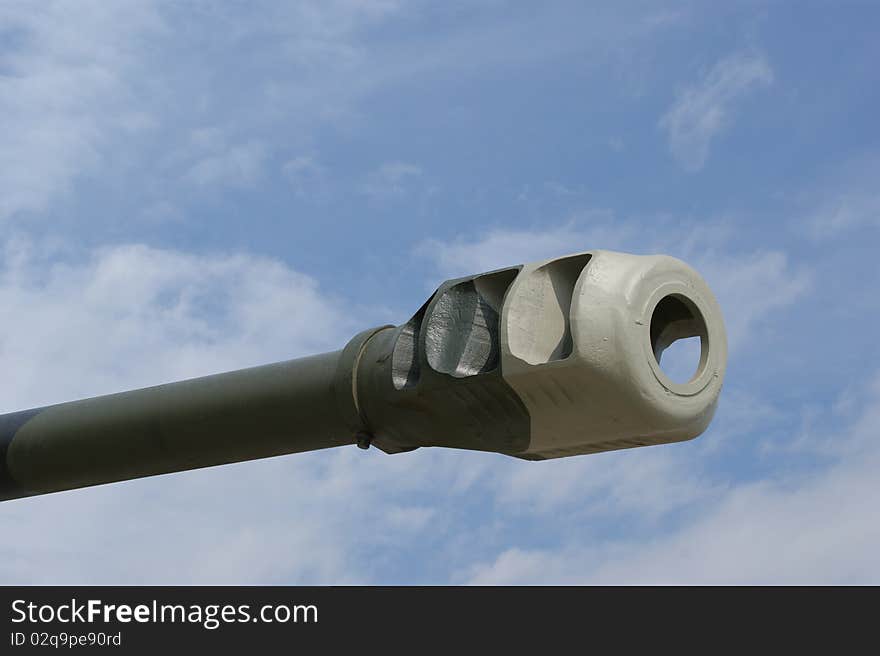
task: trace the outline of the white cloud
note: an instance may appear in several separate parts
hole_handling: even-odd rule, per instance
[[[653,522],[673,511],[679,510],[713,493],[714,485],[699,468],[692,467],[694,452],[682,453],[681,449],[668,447],[630,450],[589,457],[563,459],[538,463],[515,463],[498,469],[491,483],[497,501],[505,511],[514,515],[542,515],[570,512],[574,521],[586,521],[598,517],[630,517],[629,521],[640,523]]]
[[[321,122],[344,115],[371,78],[363,47],[354,43],[360,29],[392,17],[398,10],[397,2],[304,2],[289,6],[267,4],[255,11],[241,13],[226,7],[183,7],[157,0],[122,5],[91,0],[72,4],[49,0],[36,7],[26,2],[3,2],[0,11],[4,37],[0,52],[0,219],[50,212],[77,180],[109,181],[116,193],[126,186],[133,197],[151,196],[146,204],[163,203],[180,179],[198,185],[255,186],[273,152],[308,136],[309,130]],[[247,56],[239,60],[243,40],[247,40]],[[219,126],[204,130],[206,119]],[[185,33],[175,28],[183,23],[189,26]],[[249,61],[260,62],[258,70],[247,65]]]
[[[127,6],[90,0],[72,5],[64,2],[4,2],[0,8],[5,40],[0,48],[0,107],[4,130],[0,134],[0,218],[50,211],[76,181],[87,179],[145,207],[167,201],[180,181],[201,185],[230,184],[250,188],[258,183],[268,161],[313,148],[315,133],[324,125],[356,131],[362,125],[359,103],[382,89],[432,75],[469,74],[589,49],[592,63],[614,56],[623,43],[643,42],[669,23],[633,19],[629,11],[594,13],[590,27],[592,38],[584,39],[582,24],[572,24],[561,10],[507,20],[488,19],[478,8],[465,26],[422,39],[370,40],[368,32],[374,27],[414,17],[413,6],[397,2],[310,1],[291,4],[261,3],[252,11],[216,6],[194,6],[150,0]],[[419,173],[418,166],[391,161],[363,182],[362,192],[387,199],[407,192]],[[225,148],[208,151],[187,137],[208,123],[223,133]],[[543,47],[519,47],[523,38],[538,39]]]
[[[590,215],[584,222],[588,226],[572,223],[553,226],[546,229],[524,230],[494,229],[481,236],[461,236],[453,241],[427,240],[417,246],[416,255],[433,262],[443,276],[456,277],[516,264],[599,247],[606,248],[623,248],[632,233],[632,227],[615,221],[610,213],[598,212]]]
[[[880,194],[874,193],[855,194],[843,195],[828,203],[814,214],[810,219],[809,224],[815,237],[822,238],[836,235],[845,231],[862,227],[880,227]]]
[[[154,224],[173,223],[182,223],[185,219],[185,215],[183,211],[174,204],[167,201],[160,200],[145,207],[138,215],[147,222]]]
[[[672,154],[684,168],[690,171],[697,171],[704,166],[713,140],[731,125],[734,107],[741,99],[757,88],[771,84],[773,80],[772,69],[763,55],[750,52],[731,55],[721,60],[695,85],[682,90],[675,101],[659,122],[659,126],[666,132]]]
[[[0,20],[6,42],[14,47],[0,49],[0,115],[3,127],[0,131],[0,221],[18,213],[42,211],[78,177],[92,174],[116,155],[109,145],[115,142],[117,153],[132,135],[152,127],[152,117],[143,111],[138,82],[141,50],[145,36],[160,34],[163,26],[150,1],[123,5],[89,0],[74,4],[62,2],[5,2],[0,5]]]
[[[805,225],[814,239],[821,240],[840,237],[859,230],[880,228],[880,193],[877,182],[880,172],[880,159],[876,155],[856,157],[842,163],[836,161],[830,172],[816,180],[808,192],[797,199],[810,208],[798,220],[798,228]]]
[[[296,195],[300,197],[322,197],[326,189],[326,167],[312,157],[301,155],[287,161],[282,167],[282,173],[290,183]]]
[[[753,328],[772,323],[773,312],[790,306],[805,295],[811,286],[811,277],[809,269],[803,266],[792,266],[786,253],[775,250],[760,250],[731,255],[708,250],[696,252],[691,262],[707,280],[719,300],[724,315],[728,339],[732,349],[738,347],[748,340]]]
[[[461,573],[469,582],[481,584],[584,583],[688,583],[863,584],[880,582],[880,526],[876,521],[876,472],[880,464],[878,429],[880,425],[880,385],[874,384],[874,395],[863,406],[857,419],[834,439],[837,447],[833,464],[803,473],[779,472],[772,478],[739,484],[707,500],[698,515],[663,533],[637,536],[629,540],[596,540],[590,547],[575,542],[553,549],[506,548],[489,562]],[[651,484],[652,494],[663,496],[666,487]]]
[[[339,301],[322,293],[314,279],[291,270],[278,260],[243,254],[201,256],[137,245],[114,246],[77,256],[56,252],[45,244],[20,239],[6,242],[0,262],[0,303],[6,316],[17,320],[6,321],[0,341],[0,355],[4,371],[14,373],[0,384],[0,402],[7,410],[192,376],[338,347],[360,326]]]
[[[361,187],[361,192],[375,199],[386,199],[404,196],[410,191],[415,181],[422,176],[422,169],[417,165],[407,162],[395,161],[383,164],[367,176]]]
[[[242,144],[238,144],[201,158],[192,166],[186,174],[187,178],[199,186],[223,185],[227,186],[248,187],[254,186],[262,177],[267,156],[267,147],[262,143],[253,140]]]

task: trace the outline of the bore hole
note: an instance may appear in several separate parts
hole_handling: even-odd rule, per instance
[[[675,294],[664,297],[657,305],[652,315],[650,329],[651,344],[655,359],[662,370],[675,384],[687,383],[697,378],[704,367],[708,353],[708,337],[704,319],[693,302],[685,296]]]

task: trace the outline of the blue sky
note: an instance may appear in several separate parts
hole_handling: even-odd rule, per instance
[[[0,505],[0,583],[293,583],[880,582],[880,530],[876,509],[880,463],[880,267],[879,12],[872,3],[585,3],[335,1],[288,3],[0,2],[0,303],[5,321],[0,336],[0,410],[9,411],[339,348],[358,329],[407,319],[446,277],[592,248],[671,253],[695,265],[718,294],[731,339],[728,377],[715,423],[696,441],[536,464],[492,455],[426,449],[395,456],[352,448],[246,463],[12,502]]]

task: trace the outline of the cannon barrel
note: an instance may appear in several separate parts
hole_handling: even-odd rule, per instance
[[[445,281],[407,323],[364,330],[339,351],[143,389],[0,415],[0,499],[5,500],[189,469],[352,444],[398,454],[428,445],[496,452],[533,461],[693,439],[705,430],[714,414],[726,367],[726,338],[720,310],[709,288],[695,270],[668,256],[640,256],[597,250]],[[674,383],[659,366],[663,350],[679,338],[700,337],[700,360],[693,377],[685,383]]]

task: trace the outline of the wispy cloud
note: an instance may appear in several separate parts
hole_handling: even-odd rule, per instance
[[[312,156],[301,155],[288,160],[282,167],[282,173],[289,182],[296,195],[300,197],[321,197],[325,193],[327,168]]]
[[[8,410],[194,376],[336,347],[361,325],[349,318],[341,303],[325,299],[315,280],[271,258],[242,254],[197,255],[136,244],[111,246],[75,255],[26,239],[6,240],[0,259],[0,303],[14,322],[8,322],[0,339],[0,358],[6,371],[16,373],[0,385],[0,403]]]
[[[199,159],[192,166],[186,174],[186,178],[200,186],[224,185],[238,187],[249,187],[255,185],[263,175],[267,153],[267,147],[262,143],[254,140],[241,144],[237,144]]]
[[[150,205],[165,201],[179,181],[200,186],[252,187],[260,183],[268,157],[304,140],[315,126],[345,116],[358,94],[371,87],[365,48],[355,43],[361,29],[394,16],[400,9],[397,2],[305,2],[283,7],[267,3],[253,12],[239,13],[231,7],[182,6],[156,0],[123,6],[88,0],[76,5],[49,0],[38,7],[22,2],[5,2],[0,8],[4,37],[0,52],[0,219],[45,212],[77,181],[113,177],[114,191],[131,184],[130,194]],[[228,56],[248,40],[248,55],[231,66]],[[184,23],[190,26],[185,37],[173,27]],[[206,118],[223,128],[204,129]],[[124,176],[134,168],[138,175]]]
[[[834,446],[825,452],[829,465],[804,471],[788,470],[762,480],[740,482],[702,500],[699,512],[650,540],[599,540],[589,546],[571,544],[549,550],[509,547],[491,561],[469,572],[474,583],[628,583],[828,583],[845,584],[878,582],[880,574],[875,555],[880,545],[880,529],[871,519],[874,512],[871,502],[876,469],[880,464],[877,429],[880,424],[880,375],[858,382],[862,393],[849,421],[839,429],[817,436],[820,441]],[[653,485],[655,492],[665,487]]]
[[[36,6],[30,3],[6,2],[0,6],[0,20],[6,41],[20,46],[0,49],[0,221],[20,213],[33,213],[45,210],[53,199],[70,188],[75,179],[92,174],[111,161],[124,143],[140,132],[151,129],[154,121],[139,85],[144,39],[161,35],[164,25],[152,2],[122,5],[88,1],[74,5],[63,2],[44,2]]]
[[[820,240],[841,237],[848,233],[862,229],[880,228],[880,156],[857,157],[843,163],[835,163],[832,173],[817,180],[801,200],[813,206],[805,212],[806,216],[797,221],[798,226],[805,225],[813,238]]]
[[[559,224],[539,229],[507,229],[497,228],[481,234],[462,235],[453,240],[427,239],[416,247],[416,255],[433,263],[441,275],[455,277],[506,266],[516,263],[557,256],[564,253],[590,249],[600,245],[605,248],[624,248],[628,239],[632,234],[633,227],[616,221],[611,212],[592,212],[582,221]]]
[[[393,38],[379,45],[364,36],[377,25],[395,26],[399,19],[417,20],[416,7],[398,2],[309,1],[292,4],[262,3],[253,12],[208,5],[187,6],[152,0],[125,7],[89,0],[74,7],[64,2],[45,2],[37,9],[27,2],[6,2],[0,8],[0,21],[9,37],[0,48],[0,111],[4,128],[0,135],[0,218],[45,211],[78,179],[99,180],[112,174],[114,192],[128,192],[144,206],[165,201],[177,184],[257,186],[269,160],[290,161],[309,146],[314,132],[326,125],[361,128],[360,102],[382,89],[432,75],[475,74],[471,61],[479,60],[483,68],[508,67],[589,49],[595,62],[610,56],[610,44],[641,43],[669,25],[667,21],[632,20],[631,11],[596,12],[590,25],[592,38],[584,39],[582,24],[567,24],[563,10],[555,9],[544,15],[518,14],[499,21],[478,8],[464,29],[445,31],[417,42]],[[399,197],[418,174],[410,162],[389,162],[361,183],[361,192],[376,198]],[[206,153],[188,137],[208,120],[224,127],[225,150]],[[542,48],[520,48],[523,38],[539,39]],[[174,26],[187,24],[185,36]],[[230,53],[248,53],[231,61]],[[121,171],[138,172],[128,178]]]
[[[880,227],[880,192],[854,192],[843,194],[835,199],[828,202],[816,212],[809,220],[809,225],[814,236],[820,238],[835,236],[847,231],[864,227]]]
[[[393,161],[381,165],[375,170],[368,174],[361,186],[362,193],[374,199],[388,199],[402,197],[411,191],[415,182],[422,176],[422,167],[412,163],[399,161]]]
[[[876,437],[880,416],[880,395],[876,395],[863,406],[856,420],[835,439],[840,455],[832,466],[807,475],[787,473],[770,480],[738,484],[704,504],[699,514],[662,536],[644,540],[600,540],[589,546],[571,544],[554,549],[507,548],[493,560],[466,573],[466,579],[476,584],[591,583],[777,583],[863,584],[880,581],[880,570],[876,557],[880,544],[880,527],[874,519],[875,473],[880,463],[880,449]],[[653,494],[664,495],[664,487],[652,483]],[[857,451],[847,448],[859,444]]]
[[[736,104],[757,88],[770,85],[773,81],[773,72],[767,59],[757,52],[735,53],[719,61],[703,77],[699,82],[680,91],[675,101],[659,121],[659,126],[667,135],[670,150],[681,166],[690,171],[698,171],[703,167],[708,157],[712,141],[731,125]]]

